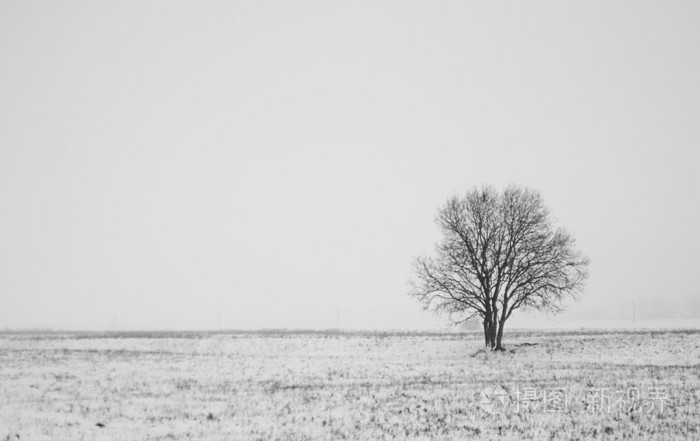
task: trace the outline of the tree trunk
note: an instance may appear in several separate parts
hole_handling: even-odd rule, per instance
[[[495,348],[494,350],[499,351],[505,351],[501,344],[502,340],[503,334],[504,325],[506,320],[505,319],[501,319],[499,323],[498,331],[496,339],[496,343]]]
[[[490,328],[489,339],[490,349],[493,351],[497,344],[497,333],[499,328],[498,323],[498,309],[495,302],[493,302],[492,307],[492,316],[490,322]]]
[[[491,349],[495,346],[495,341],[493,335],[493,324],[494,326],[493,318],[493,314],[491,308],[491,303],[487,300],[485,307],[484,322],[484,332],[485,342],[486,348]]]
[[[489,332],[489,347],[492,351],[494,348],[496,343],[497,323],[492,321],[490,325]]]
[[[484,332],[485,344],[487,348],[492,350],[495,346],[496,342],[495,343],[496,335],[496,327],[494,323],[490,317],[489,318],[485,318],[483,324],[484,328]]]

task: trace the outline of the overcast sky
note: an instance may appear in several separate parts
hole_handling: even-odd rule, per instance
[[[633,297],[639,318],[700,317],[700,289],[697,284],[700,243],[700,3],[693,1],[578,1],[574,2],[404,1],[128,1],[94,2],[7,1],[0,3],[0,326],[109,329],[305,327],[425,328],[444,325],[406,295],[412,257],[430,251],[439,236],[433,221],[437,207],[452,195],[486,183],[502,188],[514,182],[540,190],[559,223],[575,235],[579,248],[592,259],[585,298],[568,306],[570,318],[628,318]]]

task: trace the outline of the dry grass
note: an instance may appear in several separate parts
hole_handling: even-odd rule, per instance
[[[0,334],[0,440],[30,439],[111,440],[231,439],[270,440],[350,439],[357,440],[404,439],[696,439],[700,438],[700,334],[694,331],[654,332],[510,332],[507,353],[481,352],[479,334],[415,333],[287,333],[272,331],[263,333],[95,334]],[[500,414],[490,415],[479,406],[481,389],[501,384],[514,400],[518,391],[564,388],[568,400],[566,409],[548,413],[541,408],[516,411],[514,401]],[[650,403],[645,394],[654,387],[663,388],[668,394],[666,407],[631,411],[628,405],[596,410],[586,404],[590,391],[607,388],[611,391],[638,388],[643,395],[636,404]]]

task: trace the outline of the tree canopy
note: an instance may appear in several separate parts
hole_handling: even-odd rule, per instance
[[[442,240],[436,244],[434,255],[417,257],[414,262],[415,277],[410,294],[418,299],[426,309],[447,314],[454,324],[479,316],[483,322],[485,343],[492,349],[500,351],[504,325],[516,309],[529,309],[559,312],[564,298],[581,295],[590,260],[576,250],[574,237],[563,228],[555,226],[539,192],[527,188],[511,185],[501,192],[490,186],[473,189],[461,197],[453,196],[437,211],[436,222],[442,233]]]

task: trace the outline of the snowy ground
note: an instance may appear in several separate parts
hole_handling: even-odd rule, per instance
[[[368,440],[391,439],[692,439],[700,439],[700,332],[696,330],[576,331],[512,330],[506,337],[507,353],[482,352],[478,333],[316,333],[294,334],[264,333],[224,334],[0,334],[0,440],[82,440],[264,439],[305,440],[347,439]]]

